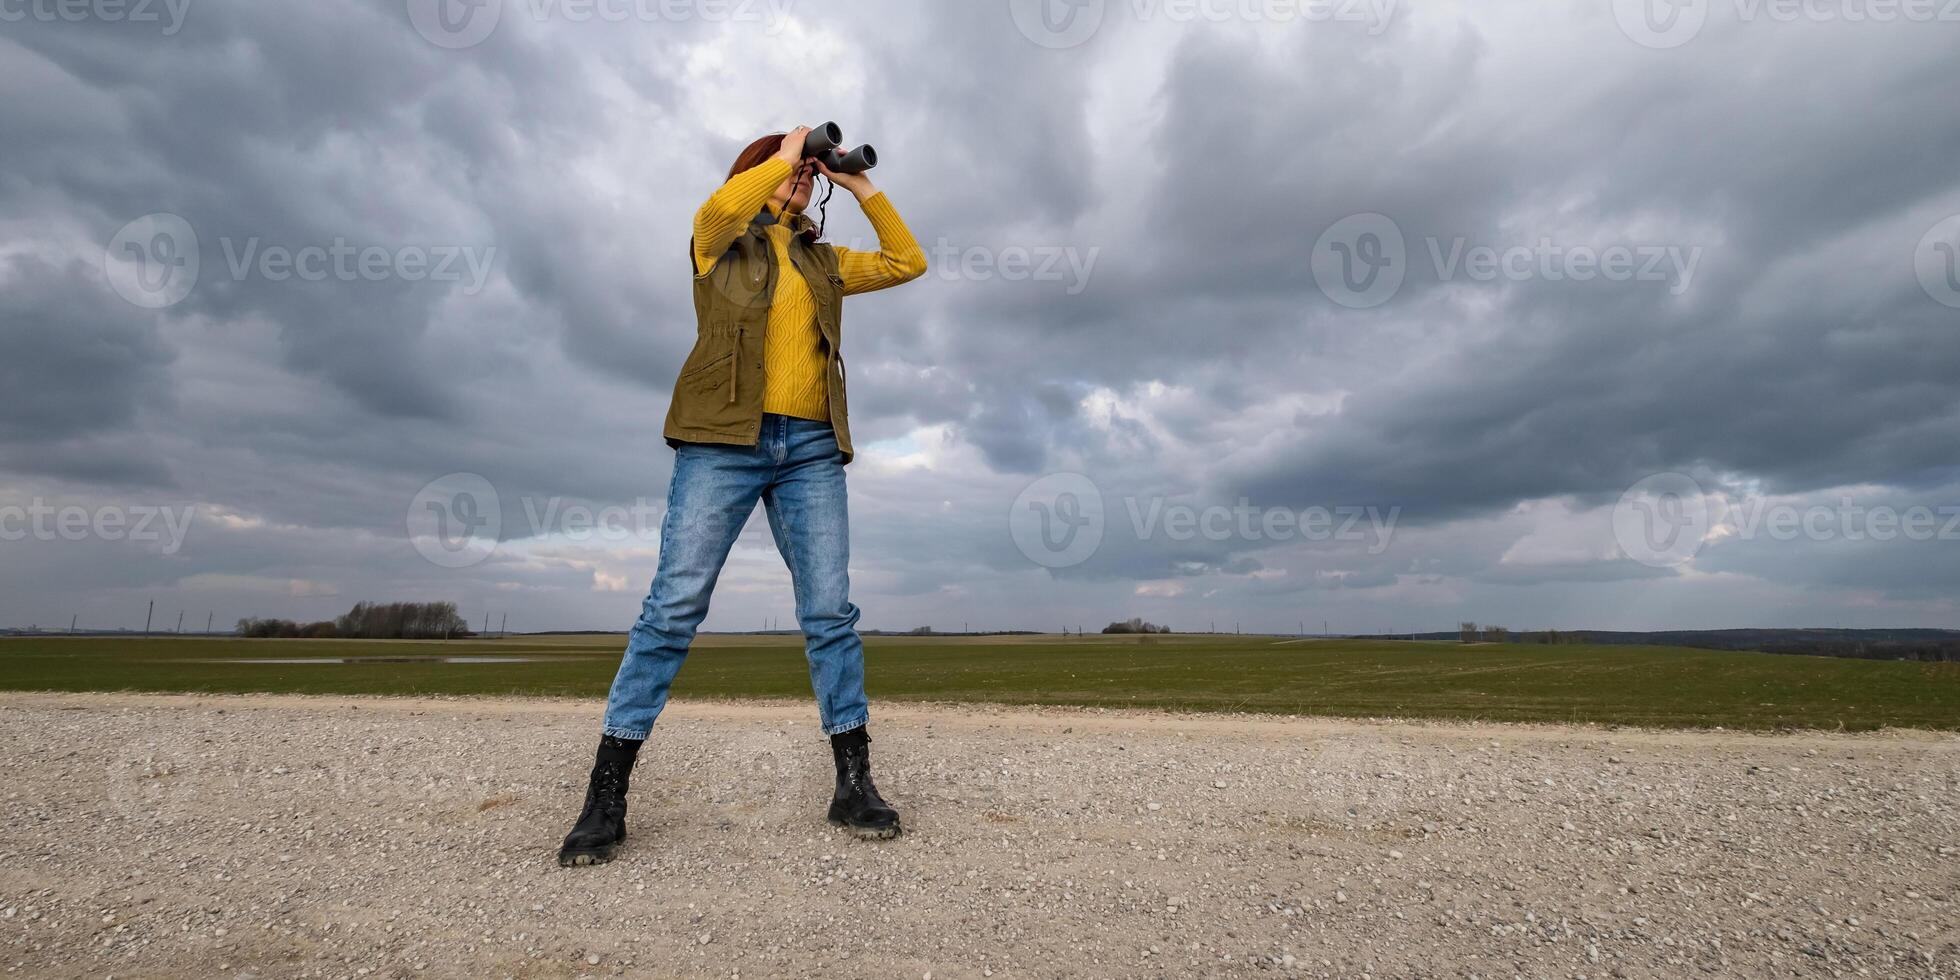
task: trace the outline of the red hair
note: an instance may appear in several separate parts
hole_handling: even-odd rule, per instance
[[[759,138],[748,145],[738,156],[730,168],[728,177],[732,178],[765,162],[779,151],[787,133],[772,133]]]

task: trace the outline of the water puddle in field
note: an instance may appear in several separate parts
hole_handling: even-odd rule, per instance
[[[202,658],[182,662],[238,664],[394,664],[399,663],[490,664],[539,662],[547,660],[558,661],[589,660],[598,658],[586,657],[545,657],[465,655],[461,656],[400,656],[354,657],[236,658]]]

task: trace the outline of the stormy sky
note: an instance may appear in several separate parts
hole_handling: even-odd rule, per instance
[[[929,253],[924,279],[847,302],[854,594],[868,628],[1063,628],[1140,616],[1181,629],[1434,631],[1467,619],[1519,628],[1960,625],[1960,10],[1909,0],[1598,0],[1541,4],[1291,0],[980,0],[956,3],[787,0],[0,0],[0,626],[140,627],[152,598],[162,628],[255,616],[328,619],[360,599],[445,599],[515,629],[625,629],[653,572],[672,454],[659,435],[672,381],[695,336],[684,261],[691,214],[754,135],[831,118],[881,153],[874,175]],[[788,578],[758,514],[722,575],[708,629],[794,623]],[[826,209],[831,241],[872,248],[869,224],[841,190]]]

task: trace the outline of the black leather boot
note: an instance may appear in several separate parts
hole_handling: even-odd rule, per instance
[[[872,781],[869,762],[868,733],[861,728],[830,736],[837,775],[835,794],[828,811],[828,821],[833,825],[846,828],[862,839],[890,839],[901,835],[900,815],[882,799]]]
[[[626,797],[639,743],[609,737],[603,738],[591,775],[583,809],[574,827],[565,839],[558,855],[559,865],[567,867],[607,863],[613,858],[618,843],[625,839]]]

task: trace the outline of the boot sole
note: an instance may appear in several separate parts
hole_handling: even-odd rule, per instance
[[[616,846],[609,845],[604,847],[561,850],[558,856],[558,863],[563,867],[587,866],[608,863],[615,857]]]
[[[580,848],[562,847],[558,855],[558,863],[563,867],[589,866],[608,863],[614,859],[618,847],[624,840],[624,834],[619,840],[609,844]]]
[[[831,825],[848,831],[860,840],[885,840],[894,839],[902,835],[902,826],[897,824],[887,827],[869,827],[852,825],[835,817],[827,819]]]

